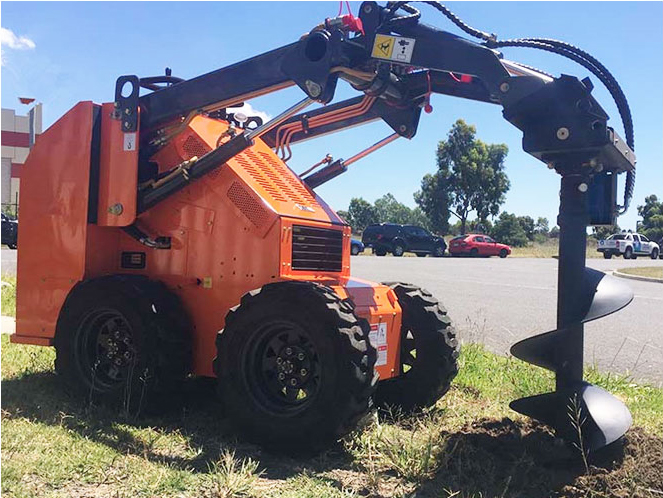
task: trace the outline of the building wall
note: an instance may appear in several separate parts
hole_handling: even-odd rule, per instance
[[[2,166],[1,180],[2,204],[12,204],[18,202],[20,183],[21,169],[36,138],[42,131],[42,104],[36,104],[25,116],[17,115],[13,109],[1,109],[1,144]]]

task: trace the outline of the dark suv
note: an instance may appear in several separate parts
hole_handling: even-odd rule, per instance
[[[2,213],[2,221],[1,240],[2,244],[7,246],[12,249],[17,249],[18,225],[17,220],[11,218],[4,213]]]
[[[383,256],[389,251],[395,256],[400,257],[406,252],[412,252],[421,257],[431,254],[436,257],[442,257],[446,249],[446,244],[443,238],[433,235],[425,229],[417,226],[387,223],[369,225],[363,232],[362,241],[366,247],[371,247],[376,255]]]

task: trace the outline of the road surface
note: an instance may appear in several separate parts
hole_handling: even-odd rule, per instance
[[[500,258],[480,259],[452,258],[381,257],[363,256],[352,257],[352,275],[376,281],[400,281],[411,282],[428,289],[444,303],[464,341],[482,341],[494,352],[505,354],[515,341],[555,328],[557,261],[553,259]],[[635,379],[642,379],[663,385],[663,284],[629,280],[623,280],[635,292],[635,299],[629,306],[619,312],[586,325],[585,361],[599,365],[602,370],[631,373]],[[611,260],[595,259],[588,260],[588,266],[607,272],[620,268],[649,265],[663,266],[663,260],[653,261],[645,257],[634,261],[617,258]],[[2,248],[2,273],[16,274],[16,251]]]

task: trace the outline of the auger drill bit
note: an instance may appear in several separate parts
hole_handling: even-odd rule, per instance
[[[513,410],[543,422],[555,428],[559,436],[569,441],[578,442],[578,428],[573,426],[574,410],[580,410],[578,420],[584,420],[580,429],[585,447],[592,451],[619,440],[632,424],[630,412],[622,402],[606,391],[583,380],[583,357],[584,323],[614,313],[629,304],[633,298],[632,289],[613,278],[593,269],[585,268],[586,228],[589,223],[588,198],[588,179],[580,174],[562,174],[558,223],[560,227],[558,275],[557,329],[521,341],[512,346],[511,353],[516,357],[552,371],[556,373],[556,388],[554,392],[514,400],[510,405]]]

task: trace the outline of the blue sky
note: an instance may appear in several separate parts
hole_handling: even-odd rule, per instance
[[[336,16],[339,2],[1,2],[2,47],[2,107],[18,108],[17,96],[33,96],[44,104],[44,124],[46,128],[78,101],[112,102],[116,78],[122,74],[159,75],[168,65],[178,77],[190,78],[294,41],[326,17]],[[635,228],[636,208],[652,192],[663,199],[663,2],[453,2],[445,4],[470,24],[485,31],[497,33],[500,39],[537,36],[566,40],[593,54],[614,73],[628,98],[634,118],[638,172],[632,209],[618,220],[622,227]],[[401,139],[352,166],[349,172],[317,190],[335,209],[346,209],[351,197],[361,196],[372,202],[388,191],[407,205],[414,206],[413,195],[425,173],[435,171],[435,146],[458,117],[476,125],[479,138],[490,143],[506,143],[510,150],[505,166],[512,183],[504,209],[521,215],[546,216],[553,226],[558,204],[558,176],[521,150],[521,133],[502,118],[499,107],[435,95],[432,100],[434,113],[422,116],[417,136],[410,141]],[[295,146],[290,166],[299,172],[321,159],[327,152],[346,158],[391,133],[384,123],[375,123]],[[505,56],[553,72],[587,77],[587,71],[567,59],[534,50],[505,48]],[[303,97],[295,87],[251,102],[252,106],[274,115]],[[610,122],[623,137],[623,129],[609,95],[597,81],[594,93],[612,118]],[[453,25],[431,7],[421,6],[424,22],[460,34]],[[337,100],[353,96],[354,92],[344,85],[337,93]],[[360,3],[351,1],[352,11],[356,13]]]

